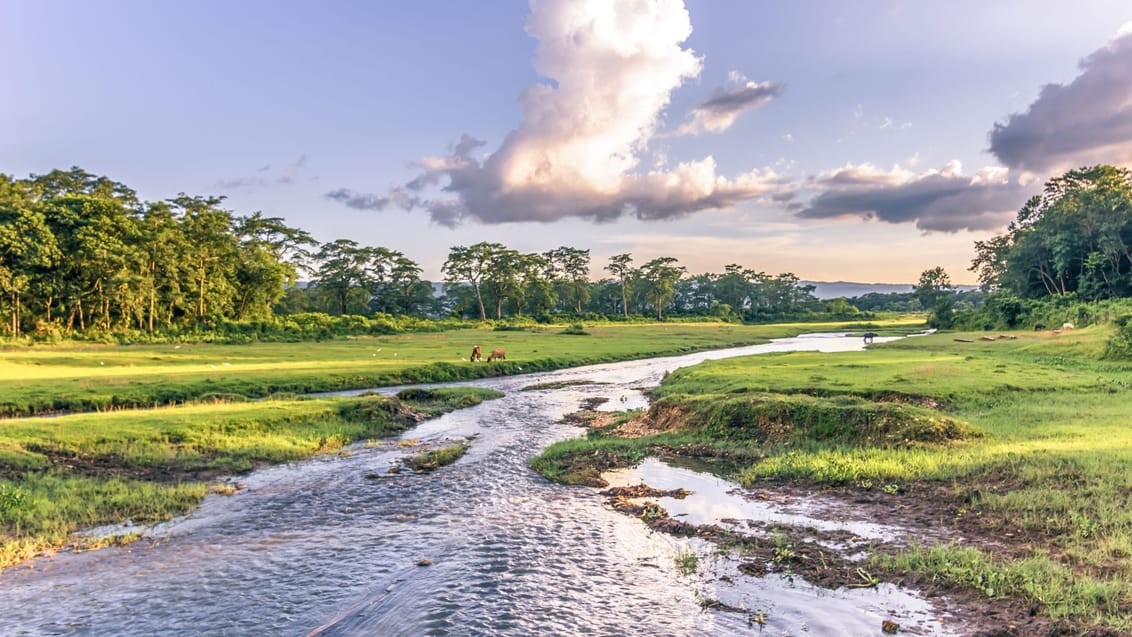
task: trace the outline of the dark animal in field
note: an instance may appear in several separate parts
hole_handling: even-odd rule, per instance
[[[489,355],[487,361],[491,362],[495,360],[506,360],[505,352],[505,348],[499,348],[492,351]]]
[[[872,332],[868,332],[863,335],[863,339],[865,344],[869,344],[873,343],[874,339],[878,334]]]
[[[1041,323],[1036,323],[1034,326],[1034,331],[1040,331],[1046,329],[1045,325]]]
[[[470,356],[470,361],[474,362],[482,360],[482,349],[480,345],[475,345]]]

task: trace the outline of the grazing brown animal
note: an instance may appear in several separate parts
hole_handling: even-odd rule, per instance
[[[487,361],[491,362],[495,360],[506,360],[505,352],[505,348],[499,348],[492,351],[489,355]]]
[[[470,356],[470,361],[474,362],[482,360],[482,349],[480,345],[475,345]]]

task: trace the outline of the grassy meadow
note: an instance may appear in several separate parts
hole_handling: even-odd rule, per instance
[[[525,328],[520,330],[465,329],[436,333],[417,333],[300,343],[116,345],[40,346],[0,349],[0,416],[32,415],[57,411],[87,411],[164,405],[211,398],[227,399],[258,398],[278,394],[318,392],[424,382],[442,382],[535,371],[756,343],[804,332],[853,329],[844,323],[749,326],[713,323],[674,323],[586,326],[587,335],[567,334],[565,326]],[[497,348],[506,348],[507,361],[471,364],[466,360],[477,343],[488,353]]]
[[[608,428],[551,447],[531,465],[553,479],[591,484],[601,469],[634,462],[648,454],[684,454],[725,457],[735,463],[738,480],[746,485],[792,482],[856,491],[866,490],[938,505],[939,524],[985,540],[877,551],[871,567],[899,576],[908,573],[986,596],[1034,605],[1048,616],[1080,625],[1132,632],[1132,365],[1099,360],[1112,327],[1094,327],[1064,332],[1017,333],[1013,339],[977,333],[915,337],[872,347],[868,351],[832,354],[790,353],[713,361],[672,372],[655,392],[649,415],[654,435],[631,439],[616,437]]]

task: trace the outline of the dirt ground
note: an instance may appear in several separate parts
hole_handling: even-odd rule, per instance
[[[884,572],[871,567],[862,574],[861,563],[850,558],[861,546],[849,532],[822,532],[809,528],[763,525],[748,532],[712,525],[695,526],[673,518],[648,497],[681,497],[681,493],[657,491],[647,487],[607,489],[601,492],[610,508],[637,518],[657,532],[684,537],[700,537],[724,546],[742,550],[745,560],[739,571],[755,578],[777,569],[789,569],[809,582],[827,588],[867,585],[871,582],[889,582],[918,592],[941,612],[955,618],[962,634],[977,637],[1116,637],[1123,633],[1054,619],[1043,614],[1041,606],[1020,598],[990,598],[974,588],[957,587],[918,573]],[[924,543],[956,541],[1006,557],[1031,555],[1033,545],[1042,545],[1051,538],[1034,537],[1004,529],[1003,521],[971,514],[968,509],[970,497],[946,485],[927,483],[907,485],[897,494],[857,488],[768,481],[742,491],[743,497],[784,502],[818,495],[825,504],[816,512],[808,510],[808,515],[830,520],[847,519],[871,520],[907,530],[903,536]],[[669,429],[669,423],[651,423],[640,417],[619,424],[611,433],[625,437],[638,437]],[[569,423],[592,427],[607,427],[615,422],[616,414],[594,411],[588,408],[567,417]],[[792,545],[792,555],[785,560],[765,538],[772,533]],[[877,543],[874,539],[868,543],[869,550],[892,553],[906,547],[906,542]],[[733,610],[715,600],[706,600],[706,607],[724,611]],[[688,456],[697,456],[695,449],[665,451]],[[833,550],[831,545],[847,547]]]

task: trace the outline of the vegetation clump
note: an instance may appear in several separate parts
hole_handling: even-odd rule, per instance
[[[656,421],[668,420],[664,413],[676,407],[680,412],[683,427],[698,429],[714,440],[739,440],[765,445],[800,445],[816,443],[862,446],[891,447],[946,443],[976,437],[980,433],[970,425],[934,410],[897,402],[878,402],[855,396],[820,397],[803,394],[757,393],[727,396],[712,394],[696,396],[670,395],[652,405],[648,417]]]
[[[451,464],[463,457],[470,447],[470,442],[462,441],[453,444],[449,444],[423,451],[405,459],[402,464],[415,472],[426,473]]]

